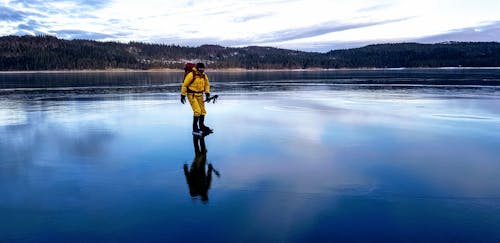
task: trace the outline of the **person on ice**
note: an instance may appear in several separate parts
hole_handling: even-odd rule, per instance
[[[204,63],[197,63],[195,67],[188,67],[193,70],[186,70],[186,72],[181,90],[181,103],[185,104],[186,95],[193,111],[193,135],[200,136],[204,133],[204,134],[208,134],[212,132],[212,129],[205,125],[204,122],[206,111],[203,96],[203,92],[208,100],[210,99],[210,85],[208,75],[204,73],[205,67]],[[187,64],[185,68],[188,68]]]

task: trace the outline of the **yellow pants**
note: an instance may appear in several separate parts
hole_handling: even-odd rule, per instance
[[[197,117],[201,115],[206,115],[206,111],[205,108],[203,94],[201,93],[188,93],[187,96],[191,106],[194,114],[193,116]]]

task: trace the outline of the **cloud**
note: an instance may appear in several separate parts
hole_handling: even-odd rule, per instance
[[[96,40],[113,39],[121,37],[128,35],[129,34],[123,33],[107,34],[96,32],[92,32],[80,30],[56,30],[58,31],[53,31],[58,37],[66,39],[83,39]]]
[[[18,25],[18,29],[22,31],[38,31],[38,28],[42,27],[42,26],[38,21],[34,20],[29,20],[28,22],[24,23]]]
[[[91,12],[107,5],[106,1],[88,0],[77,0],[73,1],[63,0],[12,0],[4,6],[0,6],[0,19],[7,22],[0,31],[4,34],[28,35],[45,34],[59,34],[58,37],[70,39],[79,38],[90,38],[98,40],[111,37],[122,36],[117,34],[107,34],[99,33],[103,26],[109,25],[107,23],[96,21],[94,19],[100,19]],[[67,26],[78,26],[83,29],[73,31],[73,27],[68,28]]]
[[[234,22],[239,23],[247,22],[249,21],[258,19],[271,16],[271,14],[256,14],[254,15],[250,15],[238,17],[234,19]]]
[[[91,12],[109,5],[109,1],[85,0],[76,0],[72,1],[64,0],[14,0],[10,2],[10,6],[16,6],[20,7],[41,13],[50,15],[63,14],[74,14],[76,18],[84,18],[90,16]]]
[[[493,41],[497,42],[500,41],[500,21],[496,21],[485,25],[478,26],[452,30],[446,33],[437,35],[430,36],[422,38],[416,40],[417,42],[432,43],[442,42],[449,41],[459,41],[488,42]]]
[[[336,49],[343,49],[363,46],[376,43],[382,40],[374,40],[343,42],[332,41],[316,42],[313,43],[309,42],[301,43],[293,41],[306,38],[318,36],[330,33],[373,26],[403,21],[412,18],[408,18],[392,19],[375,22],[371,22],[347,24],[340,24],[336,22],[329,22],[314,26],[277,31],[255,36],[252,40],[244,39],[228,39],[206,38],[192,38],[172,37],[168,38],[162,37],[154,38],[153,42],[157,43],[174,44],[178,44],[184,46],[199,46],[205,44],[215,44],[223,46],[241,46],[260,45],[299,50],[318,52],[325,52]],[[389,40],[385,42],[391,42]]]
[[[42,25],[37,21],[33,18],[43,18],[44,15],[36,13],[29,11],[23,11],[19,10],[6,6],[0,6],[0,19],[3,23],[0,29],[0,33],[4,32],[5,34],[26,35],[26,34],[31,35],[42,34],[43,32],[36,30]]]
[[[71,1],[65,0],[12,0],[10,4],[17,4],[30,8],[37,8],[41,6],[47,6],[53,3],[72,3],[76,5],[76,6],[85,7],[92,7],[99,8],[108,5],[108,1],[94,0],[75,0]]]
[[[310,43],[285,43],[280,45],[280,47],[290,49],[298,49],[307,51],[322,52],[326,52],[332,50],[355,48],[373,44],[407,42],[428,43],[437,43],[449,41],[480,42],[499,42],[500,30],[500,20],[489,24],[478,26],[452,30],[447,33],[429,36],[422,38],[385,39],[378,39],[358,41],[330,41]]]
[[[3,6],[0,6],[0,18],[2,21],[13,22],[23,21],[28,15],[29,17],[29,13],[22,11],[16,10],[12,8]]]
[[[280,42],[299,39],[312,37],[327,34],[329,33],[361,28],[390,23],[398,22],[406,20],[411,18],[398,18],[400,19],[395,19],[379,21],[375,22],[355,23],[351,24],[339,24],[337,21],[325,23],[315,26],[310,26],[302,28],[283,30],[274,32],[256,37],[255,42],[259,43],[272,42]]]
[[[392,4],[388,4],[389,3],[385,4],[380,4],[374,5],[367,7],[362,8],[357,11],[361,12],[367,12],[376,11],[380,10],[385,9],[392,6]]]

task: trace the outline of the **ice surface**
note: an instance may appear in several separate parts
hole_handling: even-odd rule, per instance
[[[348,86],[298,85],[289,91],[278,85],[253,86],[242,83],[226,89],[215,81],[213,93],[221,95],[217,104],[207,104],[206,123],[216,131],[206,138],[207,162],[220,172],[220,177],[212,176],[208,205],[190,197],[183,170],[184,163],[190,165],[195,157],[191,132],[192,113],[188,104],[182,105],[176,92],[133,92],[80,93],[76,90],[13,93],[0,98],[0,241],[166,241],[171,242],[200,240],[215,241],[301,241],[326,242],[334,240],[355,241],[391,240],[416,241],[498,241],[500,236],[500,149],[500,95],[496,87],[437,87],[433,86],[360,88]]]

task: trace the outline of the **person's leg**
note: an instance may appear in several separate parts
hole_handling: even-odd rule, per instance
[[[204,99],[202,94],[200,94],[200,95],[196,97],[200,108],[200,115],[206,115],[207,112],[206,112]]]
[[[204,103],[203,96],[200,96],[199,99],[200,104],[200,108],[201,114],[200,112],[199,126],[202,131],[207,132],[212,132],[212,129],[205,125],[204,122],[205,116],[207,112],[206,111]]]
[[[193,112],[193,134],[195,135],[199,135],[200,129],[198,125],[201,113],[201,109],[196,96],[193,94],[188,94],[188,99],[192,108]]]
[[[199,116],[193,116],[193,125],[192,123],[193,130],[193,134],[196,133],[197,133],[201,130],[200,129],[198,126],[199,120]]]

